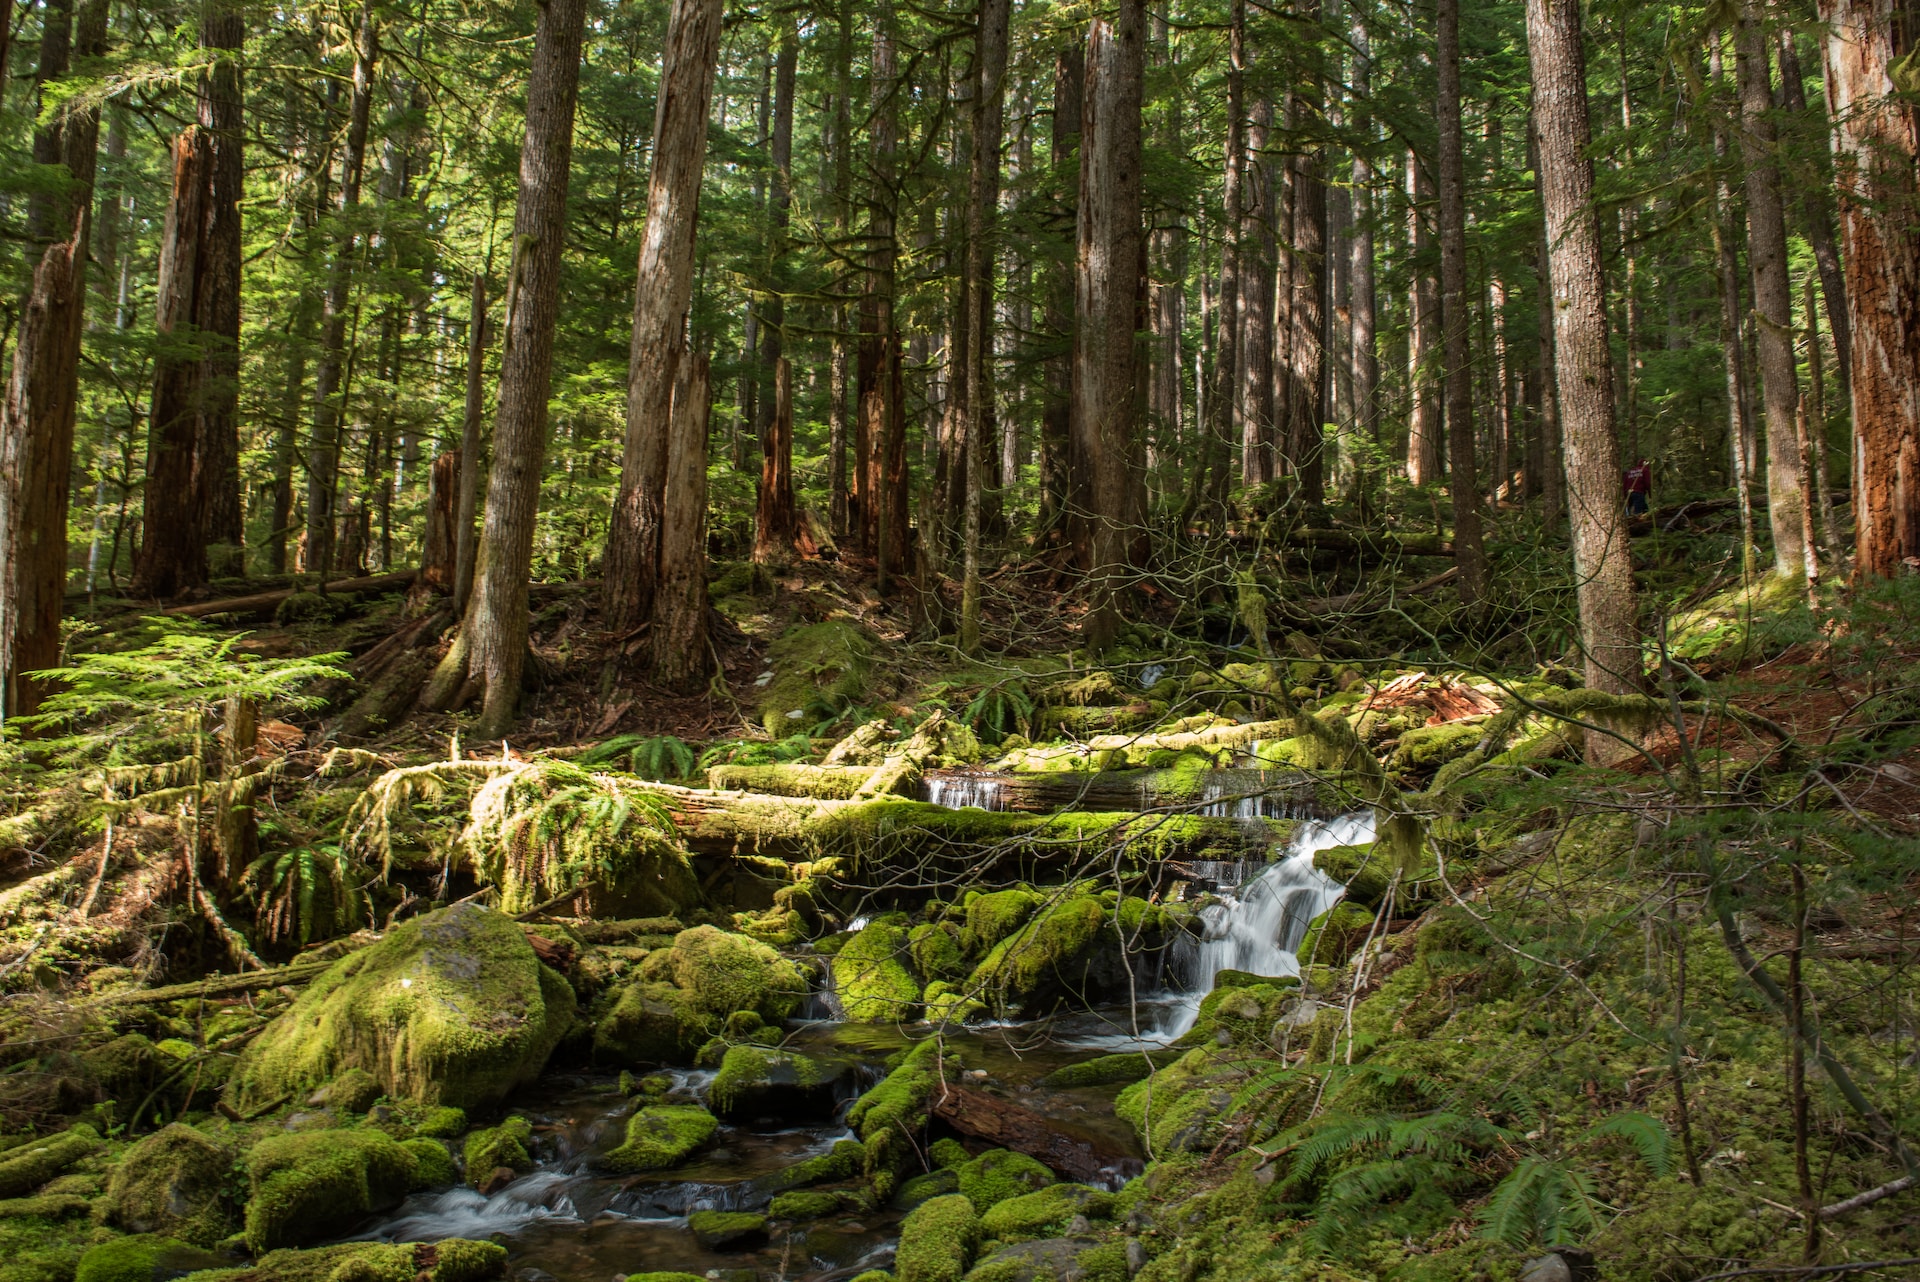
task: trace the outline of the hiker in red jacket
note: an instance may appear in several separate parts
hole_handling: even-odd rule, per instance
[[[1624,486],[1629,516],[1645,515],[1648,511],[1651,486],[1651,465],[1643,456],[1624,474]]]

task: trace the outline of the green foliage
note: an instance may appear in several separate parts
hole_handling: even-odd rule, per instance
[[[1527,1157],[1500,1183],[1480,1215],[1481,1235],[1519,1249],[1536,1240],[1549,1247],[1579,1243],[1598,1225],[1592,1182],[1583,1174],[1549,1158]]]
[[[982,688],[965,706],[958,718],[973,730],[984,742],[997,743],[1014,734],[1031,735],[1033,717],[1038,705],[1023,682],[1015,678]]]
[[[366,917],[369,903],[364,884],[364,872],[356,862],[344,856],[338,843],[306,844],[263,855],[247,867],[241,880],[254,893],[254,919],[259,936],[267,942],[293,942],[301,945],[349,929]]]
[[[630,734],[603,741],[573,759],[582,767],[608,767],[624,761],[626,771],[642,778],[661,781],[670,781],[691,777],[698,763],[697,755],[684,741],[673,735],[649,736]]]

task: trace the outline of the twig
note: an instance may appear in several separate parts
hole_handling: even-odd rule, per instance
[[[1837,1219],[1914,1187],[1917,1182],[1914,1175],[1909,1174],[1835,1203],[1819,1208],[1814,1214],[1822,1221]]]

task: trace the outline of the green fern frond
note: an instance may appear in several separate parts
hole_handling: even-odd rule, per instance
[[[1630,1111],[1615,1114],[1604,1119],[1587,1132],[1587,1138],[1596,1139],[1612,1136],[1623,1139],[1633,1148],[1656,1176],[1664,1176],[1671,1170],[1672,1146],[1671,1135],[1662,1121],[1644,1112]]]

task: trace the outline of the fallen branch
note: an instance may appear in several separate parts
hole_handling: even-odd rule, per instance
[[[329,968],[339,958],[333,957],[324,960],[296,962],[283,967],[250,972],[242,975],[221,975],[194,982],[150,988],[120,988],[85,999],[75,1004],[85,1007],[159,1003],[187,999],[232,996],[282,986],[308,982]]]
[[[1815,1214],[1818,1219],[1829,1222],[1912,1188],[1919,1182],[1914,1175],[1909,1174],[1835,1203],[1817,1209]]]
[[[316,590],[308,587],[291,587],[251,595],[220,599],[167,608],[161,612],[168,616],[196,618],[219,614],[256,614],[273,609],[299,592]],[[329,593],[377,591],[408,586],[415,580],[415,571],[408,570],[337,581],[326,585],[324,591]]]
[[[1863,1272],[1920,1264],[1920,1257],[1905,1258],[1820,1265],[1786,1266],[1757,1266],[1719,1272],[1697,1278],[1693,1282],[1717,1282],[1721,1279],[1761,1275],[1806,1277]]]

